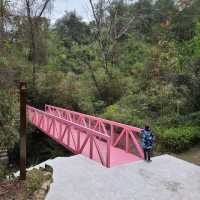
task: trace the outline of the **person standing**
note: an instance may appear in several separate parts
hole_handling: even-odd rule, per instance
[[[143,149],[144,155],[144,160],[148,161],[149,163],[151,160],[151,153],[154,141],[155,141],[155,139],[154,135],[151,130],[149,126],[147,125],[145,125],[145,127],[141,132],[140,137],[141,135],[141,144]]]

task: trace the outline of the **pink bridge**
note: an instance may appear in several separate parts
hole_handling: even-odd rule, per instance
[[[110,167],[131,162],[137,161],[143,158],[143,152],[140,146],[138,134],[142,129],[112,121],[76,112],[65,109],[52,106],[48,105],[45,105],[45,111],[42,111],[30,106],[27,106],[27,113],[29,121],[44,133],[60,144],[71,151],[76,154],[82,154],[98,162],[107,167]]]

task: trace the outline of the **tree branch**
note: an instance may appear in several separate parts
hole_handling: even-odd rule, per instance
[[[127,24],[126,26],[122,28],[121,32],[116,36],[115,40],[117,40],[121,38],[128,30],[130,26],[135,19],[135,17],[133,17]]]
[[[37,16],[41,17],[47,6],[51,0],[46,0],[43,7],[42,8],[42,9],[39,15]]]

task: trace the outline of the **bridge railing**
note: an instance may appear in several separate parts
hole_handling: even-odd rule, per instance
[[[111,137],[111,145],[113,146],[117,146],[124,149],[127,152],[131,152],[132,146],[136,149],[138,156],[143,158],[143,152],[141,147],[139,143],[139,139],[138,134],[142,130],[139,128],[113,121],[97,117],[84,114],[66,109],[53,106],[49,105],[45,105],[45,111],[52,114],[60,117],[89,128],[97,131],[102,133],[103,134]]]
[[[69,149],[73,152],[77,154],[82,153],[89,156],[91,159],[98,160],[106,167],[110,167],[110,155],[111,141],[110,137],[106,135],[82,125],[76,123],[71,120],[64,119],[59,116],[52,115],[50,112],[46,112],[42,111],[30,106],[27,106],[27,115],[30,122],[54,140]],[[106,151],[101,151],[101,146],[100,142],[103,140],[106,145]],[[101,140],[97,140],[98,137]],[[85,152],[89,150],[89,152]]]

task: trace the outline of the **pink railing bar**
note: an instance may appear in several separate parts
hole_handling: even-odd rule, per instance
[[[110,147],[111,149],[110,141],[110,137],[99,132],[88,128],[79,124],[77,124],[73,122],[51,114],[50,113],[39,110],[30,106],[27,106],[27,112],[29,121],[43,132],[45,133],[54,140],[69,149],[76,154],[82,153],[82,152],[86,146],[86,145],[89,141],[89,156],[92,160],[93,159],[94,149],[96,148],[97,156],[98,154],[99,159],[104,166],[109,167],[110,167]],[[107,144],[107,149],[106,154],[104,159],[103,157],[103,152],[101,152],[101,148],[100,148],[98,143],[101,139],[102,140]],[[80,140],[81,138],[81,134],[85,134],[86,135],[82,143],[82,145]]]
[[[29,111],[30,109],[31,111],[31,109],[38,112],[39,113],[43,114],[47,116],[50,116],[55,119],[61,122],[66,123],[67,123],[74,126],[78,128],[89,132],[98,137],[100,137],[106,140],[109,140],[110,138],[110,137],[103,134],[92,129],[90,129],[88,128],[75,123],[56,116],[45,112],[37,109],[33,107],[29,106],[27,106]]]
[[[137,139],[136,140],[136,135],[143,129],[113,121],[97,117],[84,114],[66,109],[53,106],[49,105],[45,105],[45,111],[54,115],[60,116],[63,118],[67,118],[64,116],[72,116],[71,118],[74,122],[78,123],[76,119],[77,118],[81,118],[84,123],[79,123],[84,126],[102,133],[103,134],[111,137],[111,145],[114,146],[118,146],[123,139],[125,143],[125,148],[124,150],[128,153],[130,150],[130,144],[133,144],[137,151],[139,155],[139,156],[143,158],[143,152],[141,147]],[[116,129],[121,129],[121,131],[118,135],[115,130]]]
[[[68,111],[67,112],[75,115],[80,116],[80,115],[89,119],[96,120],[99,122],[99,120],[107,124],[109,124],[113,125],[117,127],[126,128],[132,131],[137,132],[139,132],[143,129],[136,127],[135,127],[128,125],[117,122],[110,120],[105,119],[98,117],[85,114],[74,111],[69,110],[65,108],[62,108],[54,106],[49,105],[45,105],[45,111],[50,111],[52,110],[57,111],[59,110],[64,112]]]

